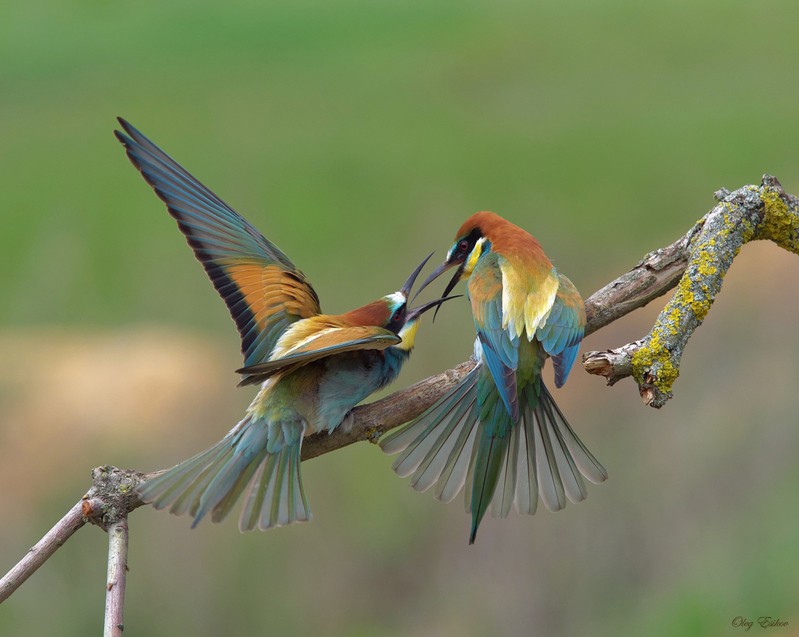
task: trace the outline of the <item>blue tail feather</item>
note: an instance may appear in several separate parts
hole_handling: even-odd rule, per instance
[[[379,443],[383,451],[389,454],[400,453],[392,468],[401,476],[412,475],[411,484],[415,489],[423,491],[435,485],[435,497],[446,502],[452,500],[461,490],[466,480],[476,432],[477,412],[474,408],[477,392],[476,382],[480,366],[478,365],[431,407],[413,421],[384,437]]]
[[[239,525],[242,532],[256,528],[264,529],[310,519],[310,512],[301,482],[300,463],[301,436],[290,436],[283,445],[275,445],[273,453],[267,450],[271,425],[248,415],[218,443],[190,459],[145,482],[137,491],[143,501],[151,503],[158,509],[169,507],[170,512],[178,515],[189,513],[193,518],[192,529],[210,512],[213,523],[224,520],[249,484],[249,492]]]
[[[565,506],[567,498],[575,503],[586,498],[585,479],[597,484],[607,479],[607,472],[574,433],[539,377],[519,389],[520,415],[514,422],[496,391],[486,391],[486,385],[477,380],[489,371],[478,364],[472,372],[419,417],[384,438],[380,444],[385,452],[400,454],[393,467],[402,476],[412,475],[411,484],[419,491],[434,485],[436,498],[450,502],[465,485],[466,508],[472,515],[470,543],[474,542],[480,524],[490,504],[493,516],[504,517],[509,513],[512,503],[521,514],[535,514],[540,499],[548,509],[559,510]]]
[[[472,522],[469,543],[474,543],[479,525],[495,494],[503,463],[507,455],[513,423],[502,402],[496,399],[489,407],[489,413],[479,426],[478,436],[479,440],[475,457],[471,493],[469,499],[469,507],[472,517]]]

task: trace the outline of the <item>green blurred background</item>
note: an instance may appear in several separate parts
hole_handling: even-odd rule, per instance
[[[4,572],[88,489],[90,468],[106,463],[146,470],[172,465],[215,441],[237,421],[254,392],[235,388],[239,341],[231,320],[161,204],[132,168],[111,133],[120,114],[142,129],[285,250],[312,280],[327,311],[343,311],[396,289],[421,257],[436,247],[439,259],[466,215],[493,208],[537,235],[553,260],[587,295],[635,264],[647,252],[675,240],[712,206],[713,190],[758,182],[765,171],[777,175],[790,193],[799,191],[797,2],[786,0],[635,2],[442,1],[406,2],[336,0],[107,2],[100,0],[17,0],[0,4],[0,325],[0,571]],[[751,245],[736,260],[719,300],[688,348],[674,399],[660,413],[642,406],[631,381],[610,389],[578,369],[556,397],[578,432],[609,470],[611,480],[590,490],[590,500],[559,513],[485,521],[477,545],[467,546],[468,519],[459,500],[447,506],[411,490],[377,449],[363,443],[305,464],[305,482],[315,517],[311,524],[240,536],[234,520],[189,531],[189,521],[145,508],[132,515],[126,635],[486,635],[734,635],[733,617],[776,616],[791,623],[772,634],[799,635],[799,543],[796,331],[799,261],[771,245]],[[99,634],[103,618],[106,536],[94,527],[81,531],[0,609],[1,636]],[[425,324],[399,387],[467,358],[473,336],[466,305],[446,306],[435,325]],[[657,302],[587,339],[586,349],[614,347],[645,335],[661,304]]]

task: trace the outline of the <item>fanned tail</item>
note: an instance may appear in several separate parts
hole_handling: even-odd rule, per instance
[[[597,484],[607,480],[607,472],[575,434],[539,377],[519,390],[520,419],[513,423],[501,400],[485,401],[482,408],[478,401],[477,382],[482,367],[479,363],[466,377],[420,416],[382,439],[379,446],[388,454],[400,453],[392,466],[401,477],[411,476],[411,484],[416,490],[424,491],[435,485],[435,497],[449,503],[465,485],[466,508],[472,515],[470,543],[474,542],[481,521],[490,503],[493,516],[506,517],[514,504],[519,513],[533,515],[537,512],[539,497],[547,509],[556,511],[565,507],[567,498],[577,503],[587,497],[586,480]]]
[[[536,514],[539,498],[548,510],[557,511],[565,507],[567,498],[575,504],[587,498],[587,491],[584,478],[596,485],[607,480],[607,472],[577,436],[570,426],[542,381],[538,379],[524,388],[521,399],[522,408],[519,422],[510,435],[503,466],[500,473],[505,478],[498,485],[492,508],[492,514],[499,517],[506,517],[512,501],[520,514]]]
[[[269,453],[269,424],[248,415],[217,444],[142,484],[137,491],[142,500],[151,504],[158,509],[169,508],[170,512],[177,515],[190,514],[193,518],[192,529],[209,513],[213,522],[221,522],[226,516],[249,484],[249,494],[239,522],[240,531],[265,529],[311,519],[311,515],[302,485],[300,470],[301,435]]]
[[[481,364],[477,366],[432,406],[418,417],[399,429],[385,436],[379,443],[383,451],[389,454],[401,453],[393,464],[394,470],[402,477],[411,475],[411,484],[416,490],[425,491],[435,484],[435,497],[447,503],[458,494],[465,483],[476,435],[477,411],[474,407],[477,396],[476,384]]]

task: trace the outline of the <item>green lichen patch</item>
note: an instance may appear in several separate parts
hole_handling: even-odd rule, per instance
[[[764,207],[764,215],[759,227],[757,238],[770,240],[792,253],[799,254],[799,214],[795,211],[791,210],[779,192],[770,188],[764,188],[761,197]]]
[[[655,386],[664,394],[670,393],[671,389],[679,374],[679,368],[673,363],[670,353],[666,347],[660,333],[660,328],[656,325],[648,342],[636,351],[632,357],[632,364],[633,376],[639,385],[649,383]]]

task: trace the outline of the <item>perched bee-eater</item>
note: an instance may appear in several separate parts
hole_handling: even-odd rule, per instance
[[[470,544],[474,542],[478,528],[492,498],[494,514],[505,518],[514,502],[519,513],[535,514],[540,496],[548,510],[561,510],[566,504],[565,496],[576,503],[588,497],[583,477],[597,484],[608,478],[605,470],[574,433],[541,380],[541,372],[547,357],[552,357],[557,388],[564,384],[577,354],[586,323],[583,301],[571,281],[555,269],[535,237],[492,212],[476,212],[460,228],[443,264],[429,276],[419,291],[449,268],[458,267],[446,289],[445,296],[462,280],[467,280],[467,291],[478,336],[474,344],[476,367],[427,411],[380,442],[386,453],[401,453],[393,468],[402,476],[413,474],[411,485],[421,492],[436,484],[436,498],[450,502],[466,483],[466,506],[472,517]]]
[[[191,513],[195,525],[208,513],[215,522],[223,520],[244,491],[249,489],[239,523],[240,530],[265,529],[311,518],[300,472],[302,438],[322,430],[333,431],[357,403],[394,380],[411,353],[421,314],[444,301],[440,299],[409,310],[409,293],[427,258],[416,268],[400,290],[342,315],[322,314],[316,292],[288,257],[243,218],[136,129],[120,117],[123,132],[114,131],[130,159],[167,207],[229,309],[241,336],[245,367],[237,371],[245,376],[241,384],[263,383],[245,416],[219,443],[142,484],[138,492],[143,500],[176,514]]]

